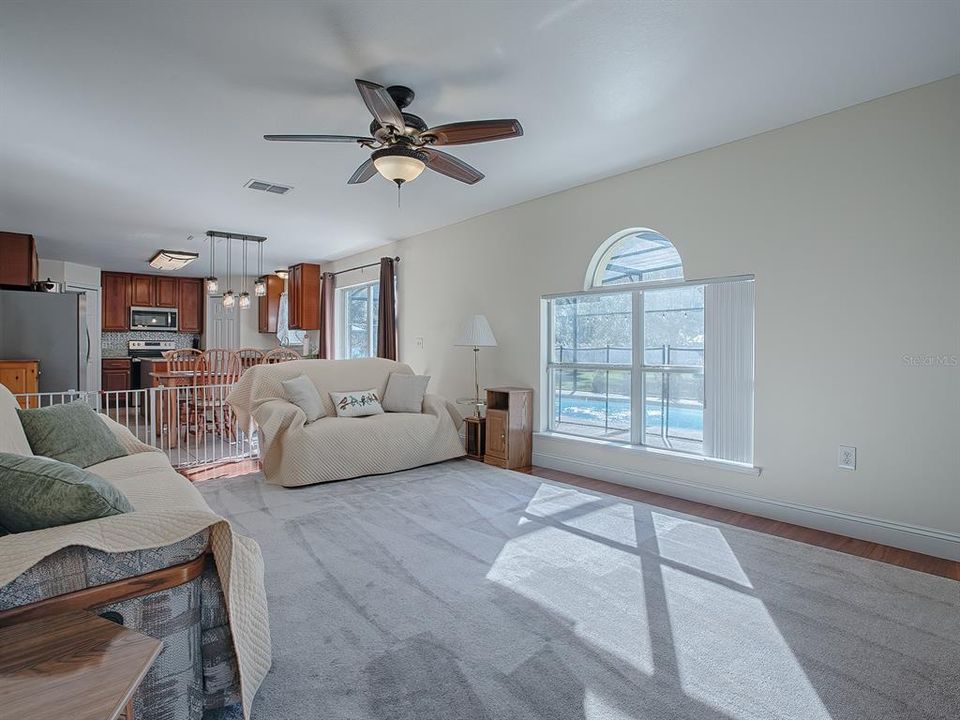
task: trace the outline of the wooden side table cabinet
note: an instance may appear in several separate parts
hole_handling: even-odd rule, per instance
[[[85,611],[70,611],[63,613],[0,627],[0,706],[3,717],[18,720],[50,720],[54,718],[68,720],[134,720],[132,697],[162,648],[161,642]]]
[[[485,448],[485,418],[479,418],[475,416],[469,416],[464,419],[465,425],[465,446],[467,456],[474,459],[483,460]]]
[[[484,459],[486,463],[509,469],[516,469],[530,466],[532,462],[533,390],[529,388],[515,387],[487,388],[486,441]]]

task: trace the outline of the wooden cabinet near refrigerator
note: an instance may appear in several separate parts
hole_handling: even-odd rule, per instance
[[[39,374],[39,362],[35,360],[0,360],[0,385],[4,385],[15,395],[28,393],[35,394],[39,392],[38,378]],[[22,408],[28,407],[28,400],[20,397],[19,402]],[[35,399],[29,403],[33,408],[38,406]]]
[[[0,232],[0,286],[19,287],[29,287],[40,279],[38,275],[38,258],[35,240],[33,236],[29,234],[6,232]]]
[[[528,388],[516,387],[487,388],[487,402],[485,439],[486,443],[484,459],[486,463],[505,468],[514,469],[531,466],[532,462],[533,390]]]
[[[129,329],[130,288],[130,275],[124,273],[102,272],[101,277],[102,311],[101,326],[103,331],[125,331]]]
[[[179,278],[178,283],[178,298],[177,302],[178,314],[178,324],[179,332],[198,334],[203,333],[205,304],[205,292],[204,281],[199,278]]]

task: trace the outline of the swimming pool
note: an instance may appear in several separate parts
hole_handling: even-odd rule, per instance
[[[608,403],[604,398],[563,395],[555,399],[553,414],[554,419],[559,418],[563,422],[603,427],[605,413],[609,407],[607,427],[617,429],[629,430],[631,415],[629,399],[624,398],[610,398]],[[700,439],[703,431],[703,408],[673,405],[669,409],[669,430],[671,434]],[[647,432],[659,432],[662,422],[662,410],[660,402],[647,400],[645,409]]]

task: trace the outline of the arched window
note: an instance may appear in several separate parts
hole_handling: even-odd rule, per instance
[[[604,242],[595,254],[589,266],[585,282],[585,289],[662,280],[683,280],[683,270],[681,258],[673,244],[664,236],[653,230],[642,228],[632,228],[617,233]]]

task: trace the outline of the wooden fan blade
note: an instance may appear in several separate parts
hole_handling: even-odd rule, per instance
[[[427,167],[434,171],[470,185],[477,183],[484,178],[484,174],[456,157],[440,151],[429,148],[423,148],[422,151],[428,155]]]
[[[421,133],[421,137],[429,139],[436,145],[455,145],[485,142],[523,136],[523,130],[518,120],[514,119],[497,119],[452,123],[431,128]]]
[[[372,159],[368,159],[360,165],[347,182],[350,184],[359,184],[365,182],[375,175],[377,171]]]
[[[366,137],[335,135],[263,135],[264,139],[270,141],[312,142],[345,143],[362,143],[367,142],[371,143],[376,142],[373,138]]]
[[[356,84],[364,102],[369,110],[380,125],[385,126],[392,126],[402,133],[405,127],[405,122],[401,112],[385,87],[365,80],[355,79]]]

